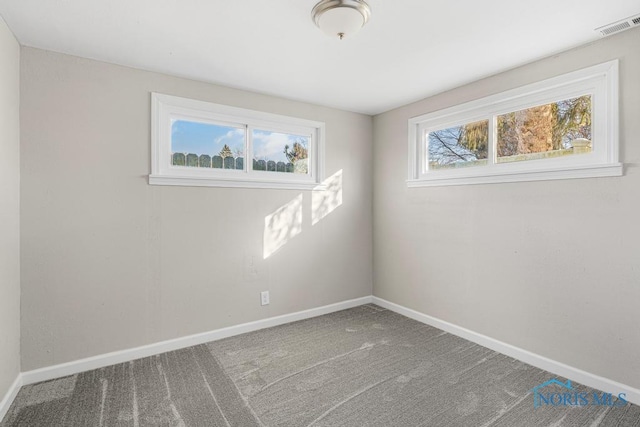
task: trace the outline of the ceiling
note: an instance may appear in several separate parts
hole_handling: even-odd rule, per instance
[[[327,37],[313,25],[310,14],[316,0],[0,0],[0,13],[21,44],[148,70],[369,114],[375,114],[600,38],[595,29],[640,12],[639,0],[537,0],[524,2],[509,0],[368,0],[373,12],[369,24],[353,37],[341,41]]]

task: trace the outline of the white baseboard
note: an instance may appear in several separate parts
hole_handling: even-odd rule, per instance
[[[626,393],[626,400],[640,406],[640,390],[629,386],[573,367],[486,336],[470,330],[402,306],[377,297],[373,297],[373,303],[402,315],[442,330],[531,365],[595,389],[616,395],[622,392]]]
[[[211,331],[156,343],[139,347],[105,354],[29,371],[22,372],[22,383],[26,385],[49,380],[121,363],[209,342],[241,334],[310,318],[358,306],[372,302],[372,295],[320,307],[274,317]]]
[[[2,400],[0,402],[0,422],[3,420],[20,389],[23,384],[22,375],[18,374],[15,380],[12,384]]]
[[[158,354],[258,330],[314,317],[370,303],[376,304],[392,311],[460,337],[554,374],[593,388],[616,395],[621,392],[626,393],[627,401],[640,405],[640,390],[629,386],[567,365],[464,328],[377,297],[369,296],[261,320],[139,347],[96,356],[62,364],[24,372],[18,377],[0,404],[0,421],[6,413],[22,385],[26,385],[58,378]]]

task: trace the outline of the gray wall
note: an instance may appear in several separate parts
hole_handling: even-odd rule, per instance
[[[19,168],[20,142],[19,106],[20,96],[19,87],[20,46],[0,16],[0,401],[3,398],[20,371],[20,240],[19,236],[20,224],[20,172]]]
[[[365,296],[372,293],[372,117],[355,114],[30,48],[23,48],[21,93],[22,159],[22,359],[24,371],[82,358]],[[299,195],[301,191],[148,186],[147,177],[150,171],[150,95],[152,91],[327,122],[326,176],[343,170],[343,204],[313,226],[311,219],[311,191],[303,192],[303,231],[268,259],[263,259],[264,218]],[[260,307],[259,291],[271,291],[271,305]]]
[[[638,166],[640,157],[640,29],[634,29],[596,42],[450,91],[374,117],[374,295],[589,372],[640,388],[640,220],[640,173]],[[407,119],[413,117],[616,58],[620,58],[620,128],[621,159],[625,164],[625,177],[408,189],[405,183],[407,176]]]

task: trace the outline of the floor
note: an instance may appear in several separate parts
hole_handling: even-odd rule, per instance
[[[640,407],[613,400],[612,405],[602,404],[602,393],[572,382],[568,403],[579,402],[575,396],[581,396],[580,405],[562,405],[560,399],[568,390],[557,383],[542,388],[543,398],[535,409],[533,388],[556,376],[452,335],[374,305],[359,307],[130,362],[23,387],[0,426],[304,426],[640,426]]]

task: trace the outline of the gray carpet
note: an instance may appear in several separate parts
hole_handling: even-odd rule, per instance
[[[0,426],[242,426],[553,426],[640,426],[640,407],[629,404],[622,406],[534,407],[532,389],[554,375],[374,305],[367,305],[315,318],[293,323],[42,383],[23,387]],[[575,384],[573,392],[594,393],[591,389]]]

